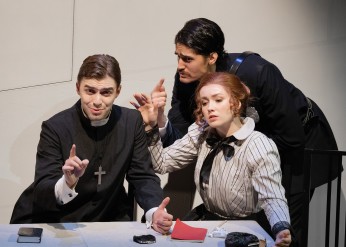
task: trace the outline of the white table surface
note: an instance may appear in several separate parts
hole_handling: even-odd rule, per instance
[[[0,247],[15,246],[34,246],[38,247],[67,246],[86,247],[84,246],[107,247],[120,247],[124,246],[145,247],[151,247],[162,246],[166,247],[173,246],[193,247],[204,246],[208,246],[225,247],[224,239],[220,238],[212,238],[207,236],[203,243],[180,242],[171,240],[170,235],[162,235],[151,229],[147,229],[145,224],[137,222],[102,222],[82,223],[65,223],[43,224],[0,224]],[[189,226],[208,228],[208,233],[221,224],[223,228],[229,232],[248,232],[256,235],[261,239],[266,239],[268,247],[273,246],[273,239],[254,221],[184,221]],[[17,233],[20,226],[43,227],[42,239],[40,244],[34,243],[17,243]],[[156,243],[143,245],[133,242],[133,235],[142,235],[144,234],[151,234],[156,236]]]

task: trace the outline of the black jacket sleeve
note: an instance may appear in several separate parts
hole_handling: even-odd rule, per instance
[[[305,139],[305,135],[302,122],[302,115],[298,113],[306,111],[306,99],[303,93],[286,80],[282,75],[279,69],[273,64],[258,56],[249,56],[239,68],[237,74],[244,83],[250,88],[254,105],[258,112],[260,120],[256,125],[256,130],[260,131],[272,138],[280,150],[288,150],[304,148]]]
[[[175,76],[175,81],[172,94],[171,107],[168,113],[168,118],[169,122],[167,126],[166,135],[162,139],[164,147],[171,145],[175,140],[179,139],[186,134],[190,125],[195,122],[194,111],[196,107],[195,98],[195,90],[199,82],[181,83],[179,79],[179,75],[178,72]]]
[[[149,151],[147,147],[147,143],[146,136],[142,122],[141,116],[139,112],[135,112],[136,118],[133,119],[134,121],[135,128],[133,152],[131,163],[127,173],[127,180],[133,187],[136,200],[139,205],[145,212],[154,207],[158,207],[161,203],[163,199],[163,192],[160,186],[160,179],[155,173],[152,167],[151,159]]]

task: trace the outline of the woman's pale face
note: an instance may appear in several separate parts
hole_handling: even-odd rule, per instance
[[[205,73],[215,71],[216,68],[215,63],[217,58],[215,58],[216,53],[212,54],[208,57],[202,55],[196,54],[194,50],[182,44],[178,43],[176,47],[175,53],[177,56],[178,63],[177,68],[180,78],[181,83],[190,83],[200,79]]]
[[[223,134],[229,133],[230,130],[235,127],[234,119],[235,117],[233,111],[233,107],[231,96],[229,92],[225,90],[224,86],[217,84],[209,84],[202,87],[199,93],[201,101],[202,107],[202,112],[204,117],[207,122],[211,127],[216,128],[219,133],[225,133]]]

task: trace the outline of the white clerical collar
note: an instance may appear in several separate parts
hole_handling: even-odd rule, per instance
[[[104,125],[107,124],[108,121],[111,113],[111,109],[107,117],[107,118],[99,120],[92,120],[94,121],[90,120],[90,122],[91,126],[95,127],[99,127]],[[88,118],[84,111],[83,107],[81,107],[83,114],[86,118]]]
[[[105,125],[108,121],[109,119],[109,115],[107,118],[99,120],[90,121],[90,123],[93,127],[97,127]]]

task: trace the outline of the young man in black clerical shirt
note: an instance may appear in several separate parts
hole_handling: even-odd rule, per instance
[[[125,177],[133,187],[136,201],[144,209],[146,221],[157,231],[163,233],[168,232],[172,224],[172,216],[165,211],[169,198],[164,199],[159,179],[152,169],[151,159],[147,146],[142,117],[138,111],[118,106],[113,104],[121,89],[121,75],[119,65],[114,57],[107,55],[94,55],[86,58],[81,66],[76,83],[76,90],[80,98],[72,107],[55,115],[43,123],[37,150],[35,176],[34,182],[22,193],[14,208],[11,219],[11,223],[70,222],[123,221],[130,220],[129,211],[131,204],[123,184]]]

